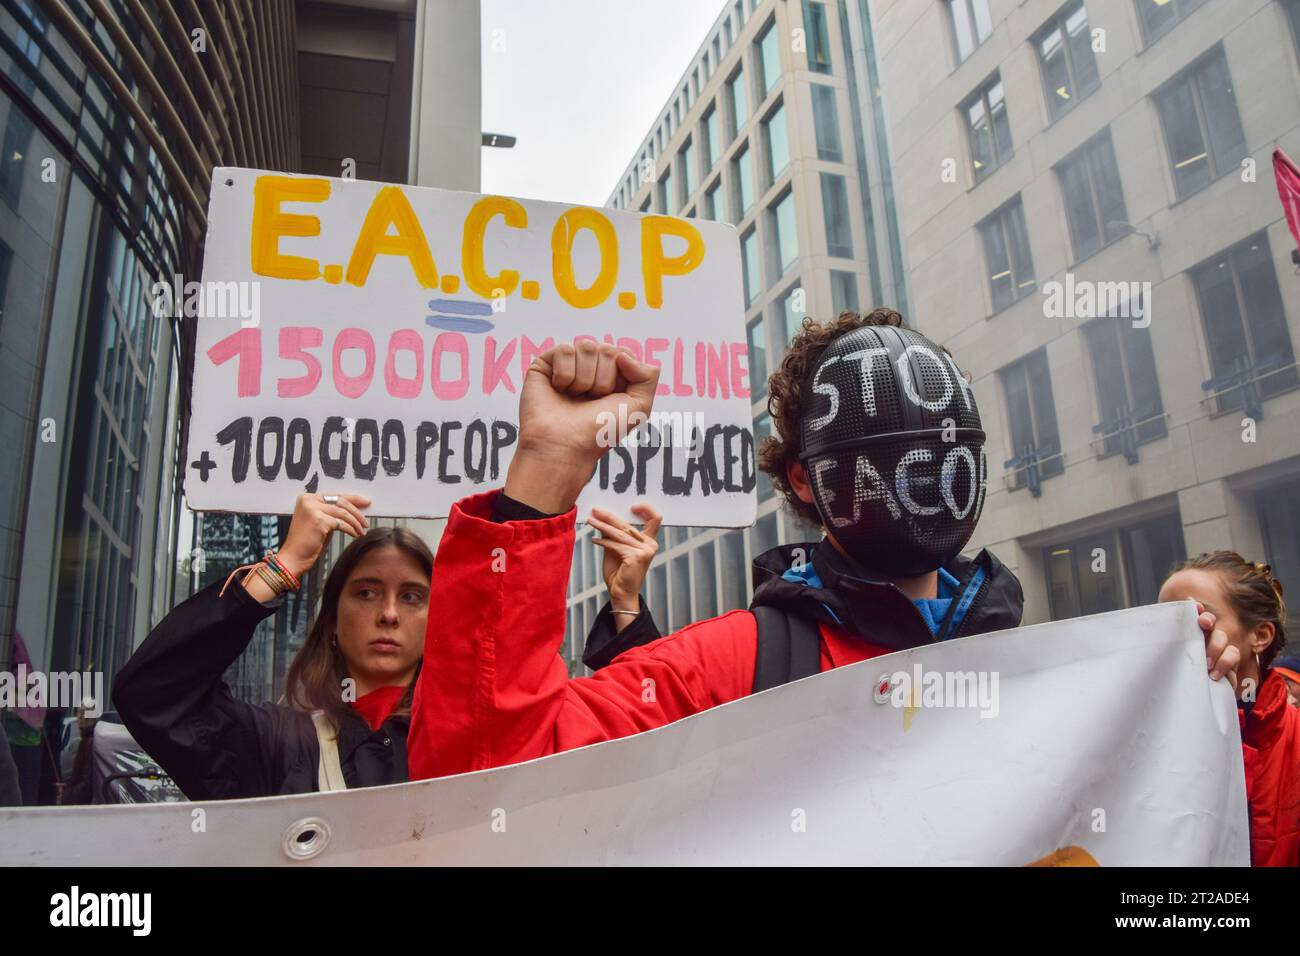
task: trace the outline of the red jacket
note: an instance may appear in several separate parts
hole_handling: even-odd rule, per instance
[[[1278,673],[1269,671],[1265,675],[1252,708],[1239,710],[1250,817],[1252,862],[1256,866],[1295,866],[1300,864],[1300,710],[1289,705],[1286,683]]]
[[[548,519],[494,523],[489,519],[497,491],[461,500],[453,509],[437,552],[424,659],[413,707],[407,760],[412,781],[515,763],[658,727],[752,693],[758,636],[753,614],[737,610],[687,627],[674,634],[624,652],[590,678],[570,679],[559,649],[565,629],[565,597],[574,543],[574,512]],[[822,671],[893,652],[886,630],[896,638],[900,627],[875,621],[880,643],[870,643],[850,631],[822,622],[820,658]],[[1019,586],[1008,573],[1015,600],[980,618],[983,629],[1012,625],[1019,619]],[[933,639],[911,604],[901,593],[888,595],[912,618],[913,629]]]
[[[625,652],[590,678],[570,679],[559,649],[565,629],[565,596],[574,544],[574,513],[533,521],[492,522],[489,517],[496,491],[462,500],[453,509],[437,553],[423,666],[415,696],[407,749],[411,781],[507,765],[651,729],[749,694],[753,684],[757,639],[755,619],[748,611],[734,611]],[[1241,713],[1254,865],[1296,865],[1300,845],[1300,711],[1287,705],[1286,687],[1279,675],[1268,674],[1250,714]],[[893,651],[822,624],[821,670],[869,659]]]

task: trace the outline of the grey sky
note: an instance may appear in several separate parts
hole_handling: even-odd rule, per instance
[[[597,205],[604,203],[724,5],[724,0],[482,0],[483,130],[518,136],[515,149],[483,149],[482,191],[531,198]],[[493,51],[494,36],[505,44],[502,52]]]

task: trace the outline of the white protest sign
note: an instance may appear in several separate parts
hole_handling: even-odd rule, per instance
[[[755,519],[755,459],[739,248],[734,227],[720,223],[432,189],[219,167],[214,171],[202,284],[160,283],[156,295],[199,316],[185,488],[192,509],[287,514],[302,491],[359,491],[374,499],[371,515],[441,517],[458,498],[502,485],[517,439],[518,392],[532,359],[553,344],[589,339],[628,347],[639,359],[663,366],[652,420],[605,457],[579,502],[580,514],[597,504],[623,512],[638,499],[656,504],[669,524],[739,527]]]
[[[948,641],[851,665],[728,704],[655,730],[514,766],[383,788],[301,796],[170,805],[0,810],[0,865],[284,865],[305,846],[321,864],[638,864],[1029,865],[1249,865],[1248,824],[1242,753],[1234,697],[1227,682],[1210,682],[1193,605],[1184,601]],[[882,674],[894,676],[900,694],[876,692]],[[193,829],[201,809],[206,831]]]

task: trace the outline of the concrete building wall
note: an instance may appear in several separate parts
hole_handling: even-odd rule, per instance
[[[1273,0],[1206,0],[1157,38],[1143,35],[1140,0],[1085,0],[1089,29],[1105,31],[1095,55],[1101,84],[1055,121],[1033,37],[1052,17],[1073,5],[1053,0],[989,0],[992,33],[959,64],[946,1],[871,0],[914,324],[949,347],[971,375],[989,439],[990,485],[985,512],[971,546],[989,546],[1019,572],[1026,586],[1026,623],[1053,615],[1051,557],[1090,536],[1115,531],[1124,565],[1117,597],[1122,607],[1141,597],[1135,574],[1163,575],[1166,568],[1145,569],[1125,546],[1125,531],[1147,517],[1164,515],[1175,524],[1186,554],[1227,547],[1289,567],[1298,530],[1284,515],[1271,542],[1260,516],[1300,474],[1300,390],[1291,388],[1265,399],[1252,437],[1239,409],[1220,412],[1201,385],[1214,374],[1211,337],[1227,318],[1203,311],[1191,271],[1255,235],[1266,237],[1292,347],[1300,340],[1300,288],[1270,166],[1274,146],[1300,155],[1300,76],[1290,3]],[[1084,329],[1089,318],[1051,318],[1043,293],[1069,273],[1077,280],[1150,282],[1150,342],[1168,434],[1138,446],[1136,465],[1120,454],[1104,455],[1093,429],[1102,421],[1103,396]],[[1245,168],[1235,165],[1193,194],[1179,197],[1156,96],[1164,87],[1221,44],[1245,140]],[[1013,458],[1007,393],[998,371],[1040,348],[1047,352],[1063,472],[1042,481],[1040,496],[1013,485],[1004,461]],[[1085,257],[1075,256],[1058,165],[1081,146],[1109,127],[1129,222],[1135,230]],[[1022,202],[1037,289],[1005,308],[995,311],[978,223],[1018,196]],[[996,72],[1004,87],[1014,154],[976,185],[962,102]],[[944,181],[945,160],[956,170],[955,181]]]

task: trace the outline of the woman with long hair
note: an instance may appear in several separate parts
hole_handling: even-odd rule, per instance
[[[1212,630],[1207,643],[1207,656],[1216,660],[1212,677],[1227,676],[1237,692],[1250,818],[1252,863],[1257,866],[1295,866],[1300,864],[1300,711],[1291,705],[1285,675],[1273,666],[1285,643],[1286,610],[1282,586],[1267,564],[1248,561],[1235,551],[1217,551],[1199,555],[1179,565],[1164,583],[1159,594],[1160,602],[1193,599],[1210,618]]]
[[[370,528],[363,511],[371,502],[363,495],[304,494],[298,497],[288,533],[280,550],[187,598],[155,628],[116,677],[113,697],[119,715],[139,743],[193,800],[250,797],[383,785],[407,780],[406,743],[413,694],[422,659],[433,558],[428,546],[407,528]],[[288,671],[283,702],[254,705],[234,699],[222,676],[248,645],[259,622],[271,615],[316,561],[335,530],[354,537],[325,578],[319,611]]]

